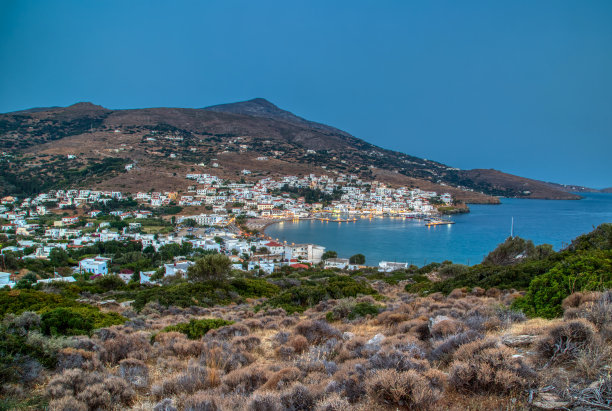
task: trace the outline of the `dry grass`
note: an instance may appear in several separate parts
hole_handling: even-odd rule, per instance
[[[597,393],[588,387],[602,380],[612,367],[612,352],[606,330],[612,329],[608,303],[603,294],[575,296],[565,302],[565,319],[548,320],[536,319],[523,320],[520,314],[499,306],[512,294],[494,290],[458,290],[449,298],[437,293],[423,298],[406,294],[400,287],[384,286],[387,308],[376,317],[328,323],[323,319],[326,312],[347,302],[329,301],[301,314],[289,316],[281,309],[255,313],[246,306],[181,309],[159,307],[152,304],[146,309],[145,331],[122,327],[112,327],[98,332],[90,339],[75,339],[74,348],[64,348],[59,355],[64,371],[51,376],[45,387],[52,409],[131,408],[135,409],[244,410],[303,410],[440,409],[460,410],[526,409],[529,390],[553,385],[559,395],[572,392],[578,398],[591,399]],[[165,325],[203,316],[235,320],[235,324],[211,332],[199,340],[189,340],[181,333],[159,333],[151,343],[151,335]],[[530,336],[515,349],[505,345],[522,336]],[[378,334],[385,336],[376,343],[367,342]]]

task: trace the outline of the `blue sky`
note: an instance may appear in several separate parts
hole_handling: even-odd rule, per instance
[[[612,1],[398,1],[138,1],[0,1],[0,113],[38,106],[69,105],[78,101],[91,101],[109,108],[131,108],[161,106],[197,107],[261,97],[306,118],[335,126],[375,144],[463,168],[494,168],[515,174],[554,182],[601,187],[612,185]]]

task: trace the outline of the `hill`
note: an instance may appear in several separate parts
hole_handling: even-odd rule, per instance
[[[39,108],[0,115],[0,180],[1,194],[29,195],[44,189],[72,186],[118,189],[129,192],[155,190],[183,190],[189,186],[184,174],[191,172],[207,172],[229,179],[257,179],[282,175],[327,174],[342,173],[356,175],[364,179],[375,179],[393,185],[401,185],[451,193],[459,200],[468,203],[498,203],[496,196],[531,198],[573,199],[579,197],[551,184],[510,175],[493,170],[461,170],[436,162],[381,148],[332,127],[307,120],[279,108],[265,99],[259,99],[198,109],[174,108],[153,108],[122,110],[112,110],[90,103],[78,103],[68,107]],[[252,172],[247,178],[242,175],[244,168]],[[128,173],[124,168],[125,164],[134,164]]]

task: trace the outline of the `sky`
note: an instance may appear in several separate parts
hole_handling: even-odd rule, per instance
[[[462,168],[490,168],[541,180],[600,188],[612,186],[612,0],[417,1],[218,0],[200,1],[115,0],[93,1],[0,0],[0,113],[41,106],[65,106],[84,100],[113,109],[151,107],[201,107],[262,97],[304,118],[331,125],[380,146]]]

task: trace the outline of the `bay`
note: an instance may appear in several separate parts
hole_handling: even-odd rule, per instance
[[[511,222],[514,217],[514,234],[523,238],[532,240],[535,244],[549,243],[557,250],[567,245],[577,236],[588,232],[601,223],[612,222],[612,193],[587,193],[582,200],[549,200],[501,199],[501,205],[470,205],[471,213],[451,217],[455,224],[446,226],[426,227],[424,221],[394,218],[360,219],[356,222],[342,223],[307,220],[274,224],[266,229],[266,234],[275,239],[292,243],[315,243],[337,252],[339,257],[347,258],[357,253],[366,255],[366,265],[377,265],[379,261],[395,261],[412,263],[420,266],[435,261],[440,262],[446,260],[464,264],[477,264],[492,250],[510,235]]]

